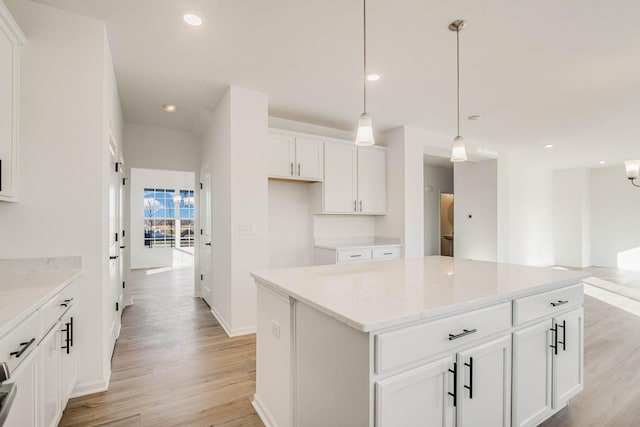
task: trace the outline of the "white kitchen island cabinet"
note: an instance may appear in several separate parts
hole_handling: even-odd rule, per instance
[[[382,427],[425,426],[464,427],[488,426],[497,427],[537,425],[566,405],[567,401],[582,389],[583,309],[582,273],[440,257],[419,258],[308,267],[253,273],[258,289],[258,322],[256,392],[253,403],[263,422],[270,427],[313,427],[317,426]]]

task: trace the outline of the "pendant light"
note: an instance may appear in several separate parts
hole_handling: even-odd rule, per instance
[[[363,36],[364,41],[363,46],[363,106],[363,111],[358,121],[358,126],[355,144],[359,146],[370,146],[375,144],[373,132],[372,120],[371,116],[367,113],[366,107],[367,103],[367,63],[366,40],[367,42],[366,33],[366,0],[363,0]]]
[[[465,149],[464,138],[460,134],[460,71],[459,38],[459,32],[466,27],[467,23],[465,20],[456,20],[449,25],[449,31],[456,31],[456,46],[457,78],[457,134],[453,141],[453,144],[451,158],[451,162],[462,162],[467,161],[466,148]]]
[[[640,185],[634,182],[638,177],[640,173],[640,160],[625,160],[625,166],[627,177],[632,185],[637,186],[635,187],[640,187]]]

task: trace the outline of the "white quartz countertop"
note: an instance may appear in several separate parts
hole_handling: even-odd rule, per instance
[[[316,240],[314,246],[318,248],[335,250],[368,247],[379,247],[402,246],[400,239],[386,238],[354,238],[352,239],[330,239]]]
[[[434,256],[430,257],[306,267],[257,272],[252,274],[258,283],[302,302],[360,331],[369,332],[417,320],[426,319],[464,311],[542,291],[554,289],[579,282],[591,275],[580,272],[477,261],[447,257]]]
[[[0,260],[0,338],[35,311],[38,307],[45,303],[57,293],[76,278],[81,273],[81,262],[79,257],[67,257],[55,259],[37,259],[43,261],[29,260]]]

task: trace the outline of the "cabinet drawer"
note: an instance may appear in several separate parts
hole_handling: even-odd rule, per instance
[[[71,307],[74,302],[75,289],[74,284],[70,284],[48,302],[41,308],[41,325],[39,339],[40,340],[55,326],[67,310]]]
[[[510,303],[506,302],[494,306],[398,330],[380,334],[375,337],[375,365],[376,373],[380,374],[400,367],[427,359],[432,356],[451,350],[458,346],[494,335],[511,327],[511,308]]]
[[[366,260],[370,260],[372,256],[371,248],[362,248],[358,249],[337,250],[337,262],[349,262]]]
[[[39,316],[37,311],[13,329],[0,340],[0,361],[6,361],[11,372],[37,347],[37,340],[39,332]]]
[[[398,245],[398,247],[374,247],[372,250],[372,259],[386,259],[401,258],[401,249]]]
[[[514,300],[513,305],[513,316],[514,326],[520,325],[539,318],[550,317],[557,313],[566,309],[581,306],[584,300],[583,288],[583,284],[579,284],[527,297]]]

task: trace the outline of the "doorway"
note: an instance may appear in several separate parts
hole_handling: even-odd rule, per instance
[[[432,155],[424,155],[424,256],[443,255],[451,256],[453,252],[453,240],[447,240],[449,236],[453,239],[453,209],[451,205],[451,226],[442,224],[442,218],[443,196],[452,200],[454,191],[454,170],[449,158]],[[449,210],[449,200],[447,199],[444,204]],[[443,238],[443,234],[447,234],[447,239]]]
[[[440,193],[440,237],[441,241],[440,248],[440,256],[454,256],[454,195],[451,193]]]

